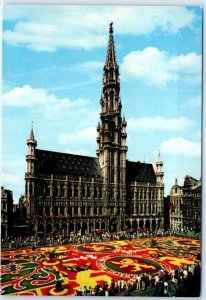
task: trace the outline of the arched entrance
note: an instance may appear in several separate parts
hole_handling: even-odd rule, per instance
[[[55,226],[55,233],[60,233],[61,229],[59,223],[56,223]]]
[[[42,224],[38,224],[37,233],[39,234],[43,234],[44,232],[44,225]]]
[[[97,222],[95,224],[95,229],[100,229],[100,224],[101,223]]]
[[[126,222],[127,229],[131,229],[131,223],[128,219]]]
[[[132,223],[132,229],[135,229],[136,231],[137,227],[137,221],[135,219]]]
[[[86,232],[87,230],[87,223],[83,223],[82,225],[82,229],[81,232],[83,236]]]
[[[152,222],[152,230],[155,231],[156,229],[156,221],[154,219]]]
[[[146,222],[145,226],[147,230],[150,230],[150,221],[148,220],[146,220]]]
[[[94,226],[92,222],[90,222],[89,225],[89,232],[92,233],[94,229]]]
[[[81,224],[79,223],[76,224],[76,229],[77,233],[80,233],[81,235]]]
[[[6,230],[5,226],[1,225],[1,238],[3,238],[3,240],[6,236]]]
[[[74,232],[74,225],[75,224],[71,223],[69,225],[69,233]]]
[[[112,232],[116,232],[117,230],[117,226],[116,219],[115,218],[111,220],[109,224],[109,231]]]
[[[52,224],[50,222],[48,225],[47,223],[46,229],[46,233],[52,233]]]
[[[64,223],[62,225],[62,231],[63,235],[67,235],[67,225],[68,224]]]
[[[105,222],[102,222],[101,225],[101,229],[104,230],[105,230]]]
[[[144,222],[145,221],[141,220],[140,219],[139,224],[140,229],[143,229]]]

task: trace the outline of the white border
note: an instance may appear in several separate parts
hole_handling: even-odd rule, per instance
[[[206,14],[205,1],[203,0],[148,0],[32,0],[1,0],[0,8],[0,32],[1,40],[0,45],[2,46],[2,17],[3,6],[6,4],[33,4],[37,5],[48,4],[54,4],[58,5],[62,4],[75,5],[124,5],[126,6],[131,5],[157,6],[159,5],[166,6],[202,6],[203,10],[203,48],[202,52],[204,55],[204,51],[206,48],[205,27],[206,21],[205,23]],[[205,75],[206,65],[205,60],[203,55],[203,86],[202,95],[203,99],[202,112],[202,257],[201,292],[201,296],[197,299],[206,299],[206,287],[204,283],[206,276],[206,271],[205,262],[206,258],[205,251],[203,254],[204,249],[206,249],[206,216],[206,203],[204,203],[204,199],[206,199],[206,159],[205,155],[206,151],[206,140],[205,136],[206,132],[206,90],[206,84]],[[0,46],[0,70],[2,70],[2,48]],[[0,98],[2,98],[2,79],[0,85]],[[0,298],[6,299],[11,298],[8,296],[0,296]],[[51,297],[54,299],[62,299],[62,297]],[[146,297],[146,299],[153,299],[157,297]],[[2,124],[0,124],[0,132],[2,132]],[[2,146],[2,134],[0,139],[0,143]],[[25,297],[19,295],[20,299],[25,299]],[[132,299],[127,297],[119,297],[125,299]],[[161,297],[161,299],[168,299],[168,297]],[[181,299],[188,299],[188,297],[181,297]],[[33,296],[29,297],[26,297],[28,299],[29,298],[33,300]],[[39,299],[45,299],[38,295]],[[71,295],[68,300],[73,298]],[[2,113],[0,105],[0,114]],[[137,297],[141,298],[145,299],[145,297]],[[74,297],[75,299],[80,297]]]

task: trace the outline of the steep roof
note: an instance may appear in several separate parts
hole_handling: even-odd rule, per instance
[[[153,166],[150,164],[138,162],[134,162],[130,161],[127,160],[126,168],[126,172],[127,182],[135,182],[133,181],[141,182],[145,182],[156,183],[156,178]]]
[[[84,178],[90,178],[94,177],[96,179],[101,179],[101,171],[99,166],[99,162],[97,158],[93,157],[79,155],[63,153],[56,152],[44,150],[36,149],[35,155],[37,159],[37,170],[38,174],[46,174],[67,175],[73,177],[79,178],[80,176]]]

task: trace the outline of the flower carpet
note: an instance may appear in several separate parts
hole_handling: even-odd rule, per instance
[[[162,269],[166,269],[169,272],[183,265],[189,265],[197,261],[197,256],[200,251],[200,241],[177,237],[160,237],[156,238],[143,238],[131,241],[117,241],[87,244],[51,247],[38,248],[34,251],[30,249],[10,251],[5,251],[1,253],[1,294],[4,295],[65,295],[74,295],[76,290],[85,286],[94,288],[98,283],[101,284],[106,281],[110,284],[112,278],[116,281],[120,278],[124,278],[124,280],[129,280],[131,275],[133,276],[139,273],[147,272],[153,276]],[[62,284],[63,290],[57,291],[55,284],[59,279]],[[55,250],[52,257],[50,251]]]

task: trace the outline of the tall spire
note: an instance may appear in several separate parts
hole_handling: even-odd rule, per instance
[[[32,140],[36,140],[34,139],[33,126],[33,122],[32,120],[32,125],[31,129],[30,138],[28,139]]]
[[[117,67],[116,57],[115,50],[113,35],[113,23],[112,21],[109,25],[109,38],[107,51],[106,64],[107,67],[111,66],[116,67]]]
[[[27,145],[32,144],[34,144],[36,147],[37,143],[37,142],[34,137],[33,126],[33,120],[32,123],[30,135],[28,140],[27,141]]]

